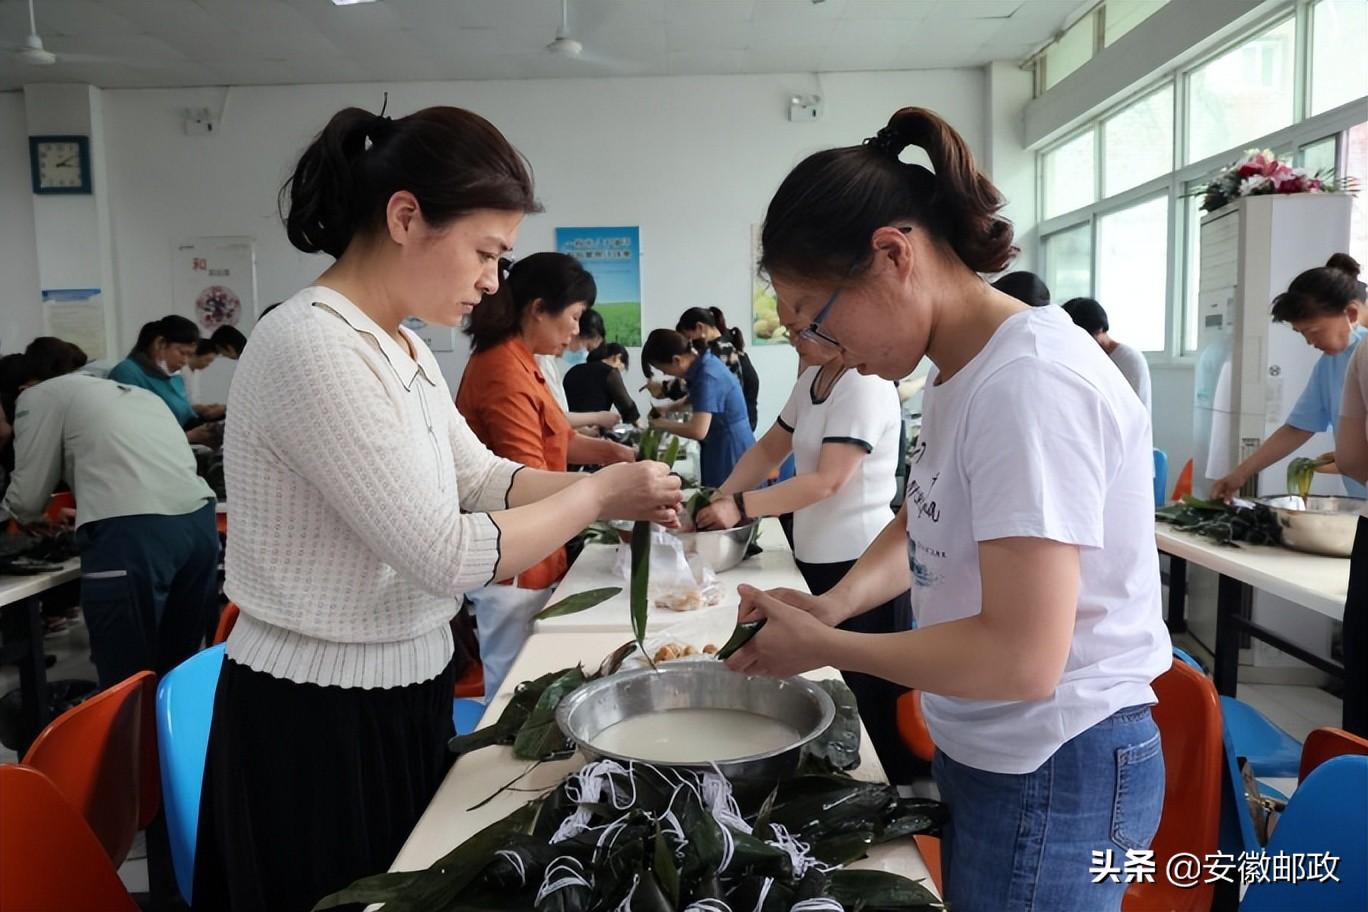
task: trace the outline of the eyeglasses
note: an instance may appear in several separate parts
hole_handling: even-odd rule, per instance
[[[822,324],[828,317],[843,290],[843,286],[838,286],[805,330],[803,330],[798,334],[798,338],[804,341],[828,345],[839,349],[841,346],[839,342],[821,329]]]

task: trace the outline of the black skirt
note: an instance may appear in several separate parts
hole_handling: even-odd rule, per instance
[[[438,788],[452,761],[445,744],[454,733],[452,718],[454,664],[429,681],[391,689],[346,688],[289,682],[225,659],[217,691],[207,756],[198,833],[193,909],[244,912],[306,912],[321,898],[363,877],[387,870]]]
[[[842,671],[842,676],[856,698],[862,720],[890,783],[904,784],[930,776],[929,764],[919,759],[909,750],[897,730],[896,711],[897,701],[908,689],[892,682],[863,673]],[[841,629],[863,633],[890,633],[911,629],[913,625],[909,591],[839,625]],[[822,595],[838,584],[856,562],[810,563],[794,560],[812,595]]]

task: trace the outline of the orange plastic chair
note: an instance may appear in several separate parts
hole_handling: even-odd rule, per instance
[[[944,898],[944,891],[941,872],[941,841],[939,837],[925,834],[914,834],[913,838],[916,845],[928,870],[930,878],[935,887],[938,896]]]
[[[896,707],[896,722],[897,728],[905,744],[914,755],[923,760],[929,762],[934,759],[935,747],[921,711],[920,691],[910,690],[899,697]]]
[[[143,818],[150,820],[156,812],[152,796],[144,796],[142,786],[148,775],[145,759],[149,748],[143,720],[152,718],[145,705],[155,705],[155,675],[149,671],[140,672],[63,713],[43,730],[23,758],[23,764],[38,770],[47,776],[72,808],[82,815],[115,867],[124,861]]]
[[[1175,502],[1180,500],[1184,497],[1192,494],[1193,466],[1193,460],[1189,459],[1184,463],[1174,487],[1170,501]]]
[[[1314,730],[1307,737],[1303,745],[1298,780],[1299,784],[1320,764],[1335,757],[1343,755],[1368,755],[1368,739],[1364,738],[1341,729],[1327,727]]]
[[[0,865],[0,909],[15,912],[31,910],[60,910],[64,912],[139,912],[100,843],[77,811],[67,802],[52,781],[40,771],[18,764],[5,764],[0,771]]]
[[[226,641],[238,618],[240,611],[234,602],[227,602],[220,613],[219,621],[211,645],[217,645]]]
[[[50,522],[59,523],[62,519],[62,510],[67,509],[75,510],[76,506],[75,495],[71,490],[52,494],[45,512],[45,518]]]
[[[478,699],[485,695],[484,676],[482,663],[476,660],[470,660],[457,680],[454,687],[454,698]]]
[[[1161,821],[1151,844],[1156,872],[1166,871],[1170,858],[1180,853],[1191,853],[1202,859],[1218,850],[1221,809],[1221,771],[1224,760],[1220,698],[1210,680],[1177,657],[1169,670],[1152,683],[1158,700],[1151,712],[1160,731],[1165,767],[1165,791]],[[1189,888],[1179,888],[1158,875],[1153,883],[1131,883],[1125,894],[1122,907],[1127,912],[1196,912],[1211,909],[1214,885],[1206,883]]]

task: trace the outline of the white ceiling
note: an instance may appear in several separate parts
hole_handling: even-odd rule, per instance
[[[338,8],[329,0],[35,0],[38,29],[47,48],[60,57],[56,66],[36,67],[15,61],[12,51],[28,34],[27,0],[0,0],[0,89],[13,89],[27,82],[82,82],[111,87],[425,81],[621,75],[679,75],[909,69],[973,66],[992,60],[1019,60],[1052,36],[1081,0],[576,0],[569,5],[570,33],[585,45],[585,56],[608,61],[562,59],[543,50],[560,25],[560,0],[388,0]]]

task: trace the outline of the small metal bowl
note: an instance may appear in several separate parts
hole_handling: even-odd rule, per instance
[[[824,734],[834,720],[835,708],[830,696],[816,684],[801,677],[783,679],[747,675],[727,669],[721,662],[697,661],[622,672],[577,688],[559,704],[556,716],[558,725],[577,745],[588,761],[605,757],[622,761],[648,762],[656,766],[710,769],[715,766],[728,778],[780,779],[796,772],[804,745]],[[745,711],[781,721],[799,733],[793,743],[777,751],[725,759],[716,763],[662,763],[595,748],[594,741],[598,735],[619,721],[652,712],[702,707]]]
[[[729,529],[684,532],[671,529],[665,530],[682,541],[686,555],[698,554],[715,573],[721,573],[739,565],[746,555],[756,521],[752,521]],[[613,520],[608,524],[617,531],[621,543],[631,543],[633,523],[629,521]]]
[[[1343,496],[1311,495],[1305,498],[1291,494],[1257,499],[1275,512],[1282,530],[1282,543],[1291,549],[1311,553],[1339,557],[1351,557],[1358,520],[1366,503],[1365,499]]]

